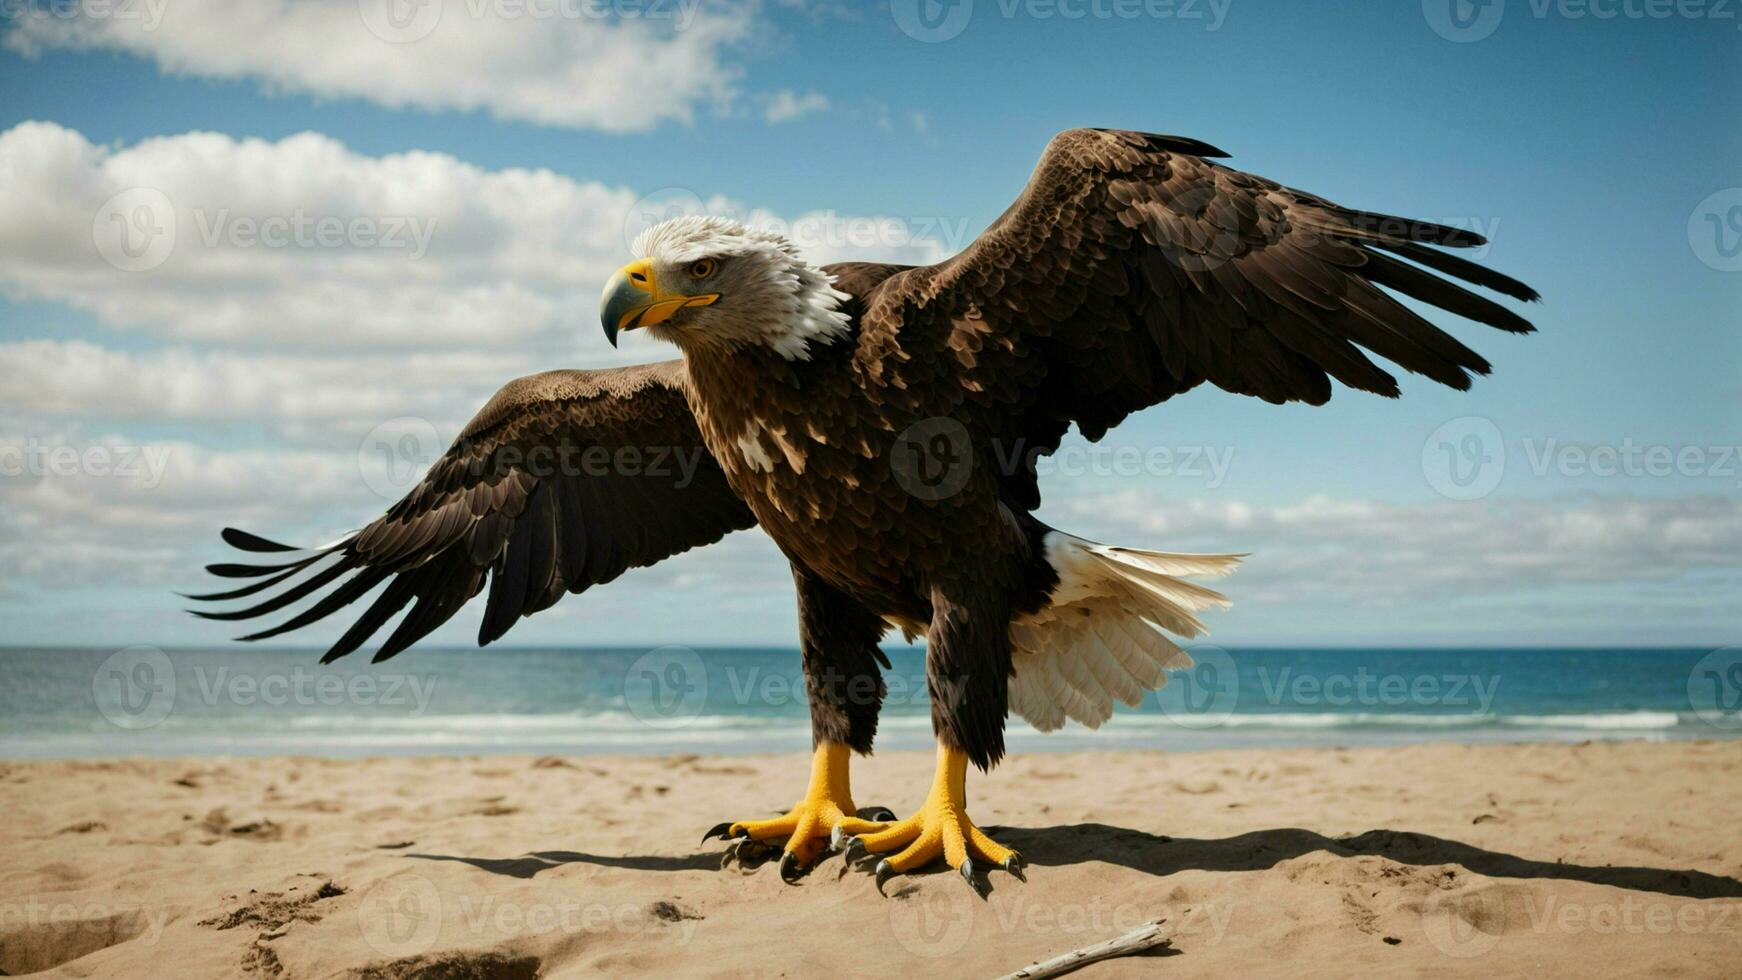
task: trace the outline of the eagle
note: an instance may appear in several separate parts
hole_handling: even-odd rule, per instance
[[[645,230],[602,293],[601,323],[609,342],[634,329],[676,346],[682,358],[632,367],[550,371],[510,382],[488,402],[414,488],[364,528],[324,548],[298,549],[230,527],[222,535],[232,547],[264,557],[208,568],[246,585],[192,598],[214,603],[264,596],[243,609],[199,611],[210,620],[244,620],[313,600],[288,620],[241,638],[260,641],[320,621],[381,588],[322,660],[350,655],[410,606],[373,654],[377,663],[400,653],[487,589],[478,642],[487,646],[522,618],[634,569],[759,526],[791,562],[814,745],[808,790],[783,817],[723,822],[705,835],[780,856],[780,877],[792,881],[833,850],[875,873],[876,885],[941,859],[979,889],[994,866],[1022,878],[1023,859],[969,820],[965,787],[969,764],[985,772],[1001,761],[1011,712],[1046,732],[1071,720],[1094,728],[1192,662],[1176,641],[1202,632],[1201,612],[1229,602],[1194,579],[1226,575],[1243,555],[1169,553],[1093,542],[1041,523],[1036,465],[1072,428],[1096,441],[1127,416],[1205,385],[1275,403],[1325,404],[1334,384],[1397,398],[1397,381],[1369,355],[1461,391],[1490,363],[1400,301],[1400,297],[1507,332],[1530,333],[1530,322],[1473,287],[1524,302],[1539,298],[1529,286],[1448,251],[1484,244],[1482,236],[1455,227],[1351,209],[1216,162],[1227,155],[1193,138],[1080,128],[1053,137],[1017,200],[960,254],[928,266],[851,262],[815,267],[783,237],[713,216],[678,216]],[[848,763],[872,750],[889,662],[878,646],[891,628],[923,639],[937,771],[923,803],[905,820],[853,806]],[[663,451],[697,460],[694,467],[646,466]]]

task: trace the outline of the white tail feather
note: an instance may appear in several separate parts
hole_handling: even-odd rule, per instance
[[[1096,545],[1092,548],[1099,554],[1115,561],[1169,576],[1189,575],[1203,577],[1224,577],[1235,570],[1246,554],[1190,554],[1157,552],[1113,546]]]
[[[1145,692],[1165,685],[1167,670],[1189,667],[1193,661],[1157,627],[1191,638],[1206,631],[1195,612],[1231,605],[1225,596],[1178,576],[1222,577],[1233,571],[1244,554],[1177,554],[1102,545],[1053,530],[1044,537],[1045,555],[1060,579],[1049,606],[1012,624],[1011,635],[1016,675],[1010,685],[1009,708],[1042,731],[1056,730],[1068,718],[1095,729],[1110,717],[1116,700],[1137,707]]]

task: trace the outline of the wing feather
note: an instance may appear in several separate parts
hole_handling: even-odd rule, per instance
[[[375,521],[335,545],[289,561],[267,565],[215,564],[208,571],[223,578],[261,579],[239,588],[190,597],[196,601],[226,601],[268,593],[251,607],[225,611],[196,610],[204,618],[229,621],[261,617],[315,596],[314,603],[285,622],[241,638],[255,640],[277,636],[324,619],[386,583],[386,587],[329,650],[325,662],[356,651],[409,604],[410,608],[378,650],[375,659],[392,657],[442,624],[489,584],[478,642],[492,643],[523,617],[550,606],[566,592],[575,593],[754,524],[749,508],[731,491],[716,461],[707,454],[686,398],[682,362],[672,362],[600,371],[554,371],[513,381],[485,406],[419,483]],[[223,539],[243,552],[281,555],[298,550],[243,531],[225,529]],[[647,464],[680,454],[695,467]],[[599,458],[625,462],[596,465]]]
[[[1362,351],[1459,390],[1490,369],[1487,361],[1384,290],[1514,334],[1533,330],[1525,318],[1453,280],[1529,302],[1538,294],[1518,281],[1440,249],[1479,246],[1484,238],[1467,230],[1347,207],[1208,160],[1204,144],[1178,137],[1082,128],[1054,137],[1018,200],[961,254],[931,266],[888,269],[872,283],[843,278],[862,304],[866,346],[906,365],[961,364],[954,379],[981,414],[972,420],[995,437],[1050,451],[1072,422],[1093,440],[1128,414],[1204,383],[1275,402],[1323,403],[1331,397],[1333,379],[1353,388],[1395,398],[1397,382]],[[966,360],[928,357],[928,348],[976,351]],[[899,377],[893,383],[912,389],[952,378]],[[1032,501],[1033,488],[1018,487],[1012,499]],[[959,334],[969,329],[977,334],[970,348]]]

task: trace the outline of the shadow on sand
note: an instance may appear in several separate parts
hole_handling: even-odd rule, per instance
[[[494,874],[529,880],[544,871],[572,863],[581,863],[632,870],[666,872],[692,870],[717,870],[720,865],[719,855],[714,853],[699,853],[680,857],[664,856],[618,856],[596,855],[570,851],[541,851],[514,858],[491,858],[413,853],[405,854],[407,858],[424,860],[461,862]]]
[[[1564,879],[1693,899],[1742,897],[1742,881],[1699,871],[1642,867],[1591,866],[1535,860],[1419,833],[1381,829],[1346,838],[1332,838],[1301,828],[1268,829],[1221,839],[1172,838],[1103,824],[1087,823],[1039,828],[988,828],[1000,841],[1018,849],[1032,866],[1065,866],[1101,860],[1159,877],[1192,870],[1234,872],[1263,870],[1285,860],[1320,851],[1343,857],[1372,855],[1419,867],[1453,863],[1484,876],[1521,879]],[[408,853],[411,859],[459,861],[495,874],[525,879],[570,862],[648,871],[716,870],[720,863],[718,851],[681,856],[608,856],[569,851],[542,851],[516,858],[487,858]]]
[[[1299,828],[1278,828],[1218,839],[1171,838],[1108,825],[1088,823],[1041,828],[1002,828],[1001,839],[1022,852],[1034,866],[1060,866],[1100,860],[1161,877],[1188,870],[1223,871],[1257,871],[1318,850],[1341,857],[1378,856],[1403,864],[1422,866],[1455,864],[1485,876],[1522,879],[1563,879],[1688,898],[1742,897],[1742,881],[1698,871],[1641,867],[1591,866],[1535,860],[1420,833],[1382,829],[1337,839]]]

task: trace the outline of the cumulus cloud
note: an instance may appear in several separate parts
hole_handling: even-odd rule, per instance
[[[445,154],[416,152],[373,157],[356,153],[330,137],[308,132],[273,142],[200,132],[150,139],[124,149],[94,145],[78,131],[36,121],[0,133],[0,286],[16,297],[56,300],[90,313],[109,326],[183,340],[285,348],[438,347],[566,347],[592,364],[646,356],[616,352],[605,344],[593,321],[599,287],[626,258],[638,220],[666,216],[671,206],[738,216],[786,231],[818,262],[850,257],[930,262],[945,253],[933,233],[965,225],[828,215],[826,220],[784,223],[765,210],[680,190],[662,197],[529,169],[484,170]]]
[[[1083,500],[1068,528],[1122,543],[1169,548],[1253,548],[1255,552],[1236,576],[1213,584],[1236,600],[1233,610],[1208,616],[1214,642],[1486,642],[1699,642],[1734,633],[1734,615],[1712,596],[1735,593],[1742,571],[1742,503],[1712,498],[1645,499],[1597,498],[1473,506],[1446,528],[1432,529],[1415,519],[1430,516],[1405,505],[1311,500],[1271,508],[1239,504],[1164,506],[1158,523],[1110,518],[1113,507],[1157,507],[1155,500]],[[198,589],[215,584],[197,571],[204,560],[228,560],[216,542],[216,528],[232,523],[302,543],[328,540],[376,514],[386,503],[361,489],[355,456],[312,452],[219,451],[169,442],[170,463],[159,486],[104,476],[0,478],[0,557],[19,584],[100,603],[103,587],[136,588],[162,594],[161,608],[177,606],[168,588]],[[629,635],[637,641],[684,626],[669,619],[674,607],[720,611],[718,642],[789,643],[794,625],[785,560],[763,534],[751,531],[627,576],[607,589],[564,601],[514,630],[511,642],[610,642]],[[469,645],[482,606],[475,602],[433,640]],[[291,640],[315,645],[331,640],[345,624],[343,616]],[[198,624],[176,637],[215,641],[235,631],[223,625]],[[1624,529],[1588,538],[1583,527],[1614,520]],[[106,437],[72,444],[126,447]]]
[[[1189,500],[1163,501],[1143,491],[1074,498],[1063,506],[1070,520],[1102,540],[1142,547],[1251,552],[1234,587],[1243,600],[1373,606],[1472,596],[1506,597],[1560,586],[1668,582],[1705,571],[1742,569],[1742,500],[1713,496],[1663,498],[1600,496],[1414,504],[1314,497],[1287,505],[1258,506],[1236,501]]]
[[[352,441],[382,421],[402,416],[422,416],[444,431],[454,431],[503,381],[548,367],[515,352],[466,351],[329,356],[173,348],[149,351],[117,351],[86,341],[30,340],[0,344],[0,358],[10,369],[0,376],[0,405],[38,418],[167,421],[212,424],[259,423],[265,430],[294,439],[308,438],[317,430],[329,443],[335,435]]]
[[[216,450],[182,441],[134,441],[117,434],[88,434],[77,423],[58,430],[0,433],[0,561],[17,581],[54,589],[110,584],[160,584],[189,574],[193,547],[215,531],[215,521],[299,521],[326,514],[334,502],[357,496],[357,457],[280,449]]]
[[[7,192],[0,203],[0,279],[14,294],[63,301],[115,327],[153,331],[171,337],[240,343],[320,346],[506,344],[547,333],[591,306],[598,285],[624,255],[621,219],[636,196],[630,191],[528,170],[487,171],[432,152],[363,157],[328,137],[307,132],[275,142],[198,132],[148,140],[124,149],[94,146],[79,133],[48,123],[26,123],[0,134],[0,171],[6,174]]]
[[[165,72],[217,79],[250,79],[273,91],[365,100],[392,108],[486,111],[499,118],[545,125],[645,132],[663,122],[691,120],[699,106],[726,104],[733,98],[740,72],[727,58],[753,29],[753,5],[722,0],[674,0],[632,5],[587,0],[511,3],[500,0],[435,0],[410,6],[391,0],[303,0],[293,3],[237,3],[227,0],[143,0],[132,4],[27,4],[13,22],[4,45],[28,56],[51,50],[101,50],[127,53],[153,61]]]
[[[1047,519],[1076,533],[1112,543],[1185,551],[1251,551],[1252,557],[1221,587],[1236,599],[1236,627],[1261,634],[1281,628],[1322,629],[1340,622],[1370,622],[1374,609],[1392,609],[1401,635],[1470,602],[1524,609],[1532,622],[1574,621],[1596,606],[1615,616],[1630,602],[1673,618],[1689,582],[1712,576],[1733,581],[1742,570],[1742,500],[1711,496],[1661,498],[1587,495],[1544,499],[1418,504],[1313,497],[1280,506],[1237,501],[1167,500],[1146,491],[1078,497],[1055,494]],[[79,587],[101,581],[152,583],[171,573],[183,580],[215,547],[215,527],[235,522],[306,542],[326,539],[371,518],[416,476],[383,488],[363,445],[334,449],[216,449],[175,440],[132,443],[117,435],[90,435],[74,421],[58,429],[25,433],[0,427],[0,559],[24,581]],[[785,609],[786,597],[780,557],[762,535],[749,535],[643,574],[641,583],[662,592]],[[1303,607],[1321,611],[1319,620],[1296,619]]]

